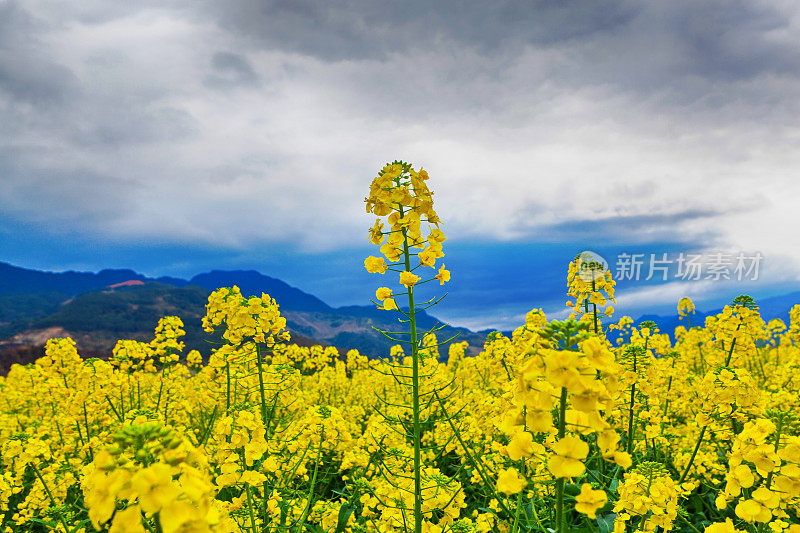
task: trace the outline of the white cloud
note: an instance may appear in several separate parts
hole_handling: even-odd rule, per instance
[[[701,280],[697,281],[675,281],[653,286],[648,286],[616,293],[617,306],[621,308],[650,309],[667,304],[674,304],[676,308],[679,300],[684,297],[688,297],[694,300],[700,300],[719,289],[720,284],[711,280]]]
[[[799,68],[793,52],[798,32],[798,7],[792,3],[765,2],[748,8],[739,5],[705,27],[686,25],[694,12],[714,11],[713,1],[632,7],[622,1],[607,25],[593,28],[576,4],[566,5],[586,27],[579,34],[559,36],[537,28],[537,40],[525,42],[525,32],[511,33],[508,41],[470,34],[458,22],[480,19],[479,13],[454,14],[453,27],[440,26],[415,40],[404,38],[396,47],[382,41],[374,54],[365,49],[376,44],[369,25],[326,11],[321,32],[337,28],[328,53],[300,26],[291,42],[260,41],[241,21],[216,19],[192,3],[140,9],[92,2],[79,7],[31,2],[26,7],[36,22],[35,46],[23,52],[33,66],[51,62],[65,69],[60,100],[17,107],[15,94],[0,87],[0,156],[16,169],[4,177],[0,207],[12,217],[28,217],[31,204],[59,216],[51,218],[110,239],[161,239],[244,248],[278,240],[294,242],[310,251],[360,243],[369,223],[361,201],[375,172],[388,160],[401,157],[430,170],[439,210],[451,239],[564,240],[635,242],[672,240],[698,243],[699,248],[727,247],[764,253],[774,264],[773,275],[796,280],[800,250],[789,245],[800,183],[795,180],[800,164]],[[212,82],[220,53],[230,54],[248,75],[240,85],[227,77],[225,88]],[[75,182],[75,201],[65,204],[58,191]],[[286,24],[300,24],[301,15],[284,15]],[[627,298],[654,297],[645,289]],[[749,40],[750,46],[738,45],[737,35]],[[413,32],[418,19],[402,26]]]

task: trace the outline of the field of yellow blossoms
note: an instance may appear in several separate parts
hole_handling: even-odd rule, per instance
[[[292,345],[276,303],[267,295],[242,295],[236,286],[211,293],[203,326],[209,331],[224,331],[224,343],[203,354],[183,351],[181,319],[163,317],[151,343],[120,340],[108,360],[82,359],[70,339],[52,339],[35,365],[15,366],[0,381],[0,521],[4,532],[269,532],[356,533],[365,531],[426,533],[611,531],[782,532],[800,533],[800,304],[791,310],[791,324],[761,320],[755,301],[743,295],[702,324],[692,324],[693,303],[683,298],[677,307],[686,325],[676,330],[673,342],[651,322],[633,328],[630,318],[613,321],[614,282],[601,265],[576,258],[566,275],[571,319],[550,322],[541,310],[533,309],[510,337],[490,333],[480,354],[472,357],[456,338],[445,354],[438,332],[417,330],[416,313],[440,301],[415,299],[415,288],[427,283],[437,289],[449,281],[450,273],[441,262],[445,238],[425,173],[399,160],[383,168],[373,182],[365,205],[377,219],[367,235],[381,255],[367,257],[364,267],[385,282],[374,293],[375,304],[400,318],[396,330],[381,332],[398,343],[384,358],[370,359],[354,351]]]

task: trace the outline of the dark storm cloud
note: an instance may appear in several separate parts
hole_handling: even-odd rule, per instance
[[[617,0],[587,2],[578,0],[469,2],[448,0],[436,1],[373,2],[364,0],[339,4],[318,0],[284,0],[267,2],[256,0],[236,0],[222,4],[214,2],[207,4],[209,12],[228,30],[243,33],[262,47],[302,53],[330,61],[386,58],[389,54],[420,50],[434,50],[450,43],[491,55],[511,47],[518,51],[522,44],[541,48],[590,44],[583,52],[586,63],[576,65],[570,77],[635,86],[644,82],[653,90],[658,82],[680,84],[683,76],[689,75],[726,80],[746,79],[767,72],[796,74],[800,61],[794,39],[775,37],[781,30],[793,31],[786,16],[775,5],[739,0],[681,0],[645,3]]]
[[[565,239],[607,244],[611,243],[615,244],[630,243],[638,238],[648,241],[662,241],[676,240],[676,230],[679,226],[696,223],[700,224],[726,213],[720,209],[696,209],[667,214],[645,214],[629,216],[613,216],[591,217],[573,220],[539,228],[539,232],[556,241]],[[692,238],[709,244],[718,240],[723,235],[717,230],[710,228],[708,230],[692,233]]]
[[[14,101],[25,104],[47,107],[52,104],[65,102],[69,94],[74,90],[77,80],[70,70],[52,61],[38,49],[40,33],[44,30],[43,25],[22,8],[15,2],[0,3],[0,93],[5,92],[11,96]]]
[[[777,41],[774,37],[777,32],[790,28],[790,22],[784,15],[765,4],[744,1],[730,2],[717,0],[712,2],[698,2],[686,5],[672,16],[665,12],[667,30],[674,33],[682,51],[688,59],[687,70],[695,75],[726,80],[749,79],[764,73],[797,75],[800,59],[791,40]]]
[[[243,55],[230,52],[216,52],[211,59],[211,66],[214,71],[205,78],[205,83],[210,86],[221,89],[228,89],[240,86],[254,86],[259,84],[260,80],[249,61]]]
[[[531,2],[510,1],[476,2],[446,0],[433,2],[422,0],[395,2],[373,2],[366,0],[338,4],[321,0],[283,0],[267,2],[256,0],[235,0],[224,4],[211,2],[210,9],[226,28],[244,33],[268,47],[305,53],[327,60],[384,58],[391,53],[402,53],[411,49],[434,48],[447,40],[488,53],[504,45],[526,43],[544,45],[587,37],[597,32],[610,31],[629,21],[635,14],[634,3],[604,0],[591,2],[577,0],[563,1],[554,0]]]

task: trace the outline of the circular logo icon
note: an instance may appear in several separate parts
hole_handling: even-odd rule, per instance
[[[578,264],[578,274],[583,281],[590,283],[603,277],[608,269],[608,264],[604,258],[595,252],[589,251],[583,251],[577,256]]]

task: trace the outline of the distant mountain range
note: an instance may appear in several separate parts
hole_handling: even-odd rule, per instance
[[[130,270],[104,270],[95,274],[74,272],[54,273],[31,270],[0,263],[0,340],[0,345],[13,346],[16,354],[21,345],[39,345],[49,336],[71,335],[82,351],[94,356],[108,355],[118,339],[150,340],[159,317],[167,315],[180,316],[185,324],[187,349],[197,349],[206,355],[220,340],[203,331],[200,325],[209,293],[220,287],[237,285],[245,296],[267,293],[277,301],[294,341],[302,345],[318,344],[335,346],[343,352],[354,348],[374,358],[385,355],[393,343],[374,330],[372,326],[390,330],[398,329],[397,315],[368,306],[331,307],[318,298],[277,279],[252,271],[214,271],[196,276],[189,280],[167,277],[152,279]],[[440,342],[458,334],[457,342],[466,341],[476,351],[482,347],[485,336],[460,328],[447,326],[437,335]],[[418,314],[418,326],[428,330],[440,321],[423,312]],[[4,366],[0,360],[0,372]]]
[[[68,296],[74,296],[94,289],[105,288],[115,284],[133,280],[157,282],[178,287],[197,286],[212,290],[220,287],[238,285],[244,294],[259,294],[264,291],[294,310],[309,311],[328,311],[332,308],[315,297],[291,286],[280,280],[261,274],[254,270],[240,271],[224,271],[216,270],[195,276],[190,281],[172,277],[148,278],[131,270],[103,270],[97,273],[71,271],[59,273],[45,272],[21,268],[0,262],[0,297],[9,296],[21,296],[35,294],[62,294]]]
[[[222,271],[216,270],[195,276],[189,280],[170,277],[149,278],[130,270],[103,270],[97,273],[73,272],[52,273],[26,269],[0,262],[0,373],[7,369],[9,360],[27,362],[41,352],[41,346],[48,337],[70,335],[85,355],[107,356],[118,339],[150,340],[159,318],[166,315],[179,315],[185,324],[187,349],[197,349],[207,355],[219,339],[203,331],[200,325],[209,293],[216,288],[237,285],[245,296],[267,293],[277,301],[295,342],[302,345],[320,344],[336,346],[342,352],[354,348],[367,355],[377,357],[387,354],[392,343],[372,328],[397,330],[397,315],[368,306],[331,307],[320,299],[286,283],[253,270]],[[800,291],[757,302],[765,319],[780,318],[788,324],[788,310],[800,301]],[[465,328],[447,326],[437,335],[440,341],[458,334],[457,342],[468,341],[473,354],[481,349],[489,330],[473,332]],[[688,324],[674,316],[644,315],[635,320],[635,325],[647,320],[656,322],[662,332],[673,335],[675,327]],[[418,316],[418,325],[427,330],[440,322],[434,317],[421,312]],[[704,313],[699,311],[691,317],[691,325],[702,325],[706,317],[718,313],[721,309]]]

